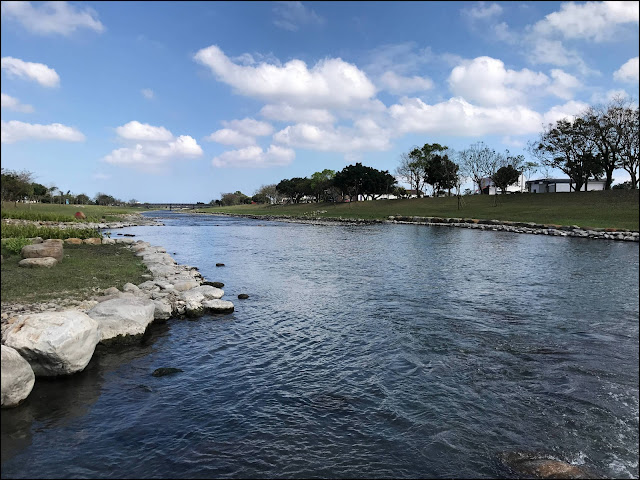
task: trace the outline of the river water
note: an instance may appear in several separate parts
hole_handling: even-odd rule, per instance
[[[52,381],[38,380],[29,398],[19,408],[2,411],[2,478],[60,478],[383,477],[387,478],[508,477],[512,474],[497,462],[499,452],[516,450],[549,453],[606,477],[638,478],[639,323],[638,278],[639,249],[637,243],[526,235],[418,225],[323,226],[162,212],[163,227],[133,227],[118,231],[166,248],[179,263],[197,266],[207,280],[224,282],[225,298],[236,303],[235,313],[152,325],[142,345],[107,351],[99,349],[83,373]],[[158,367],[178,367],[184,372],[159,378],[150,375]],[[250,294],[249,300],[237,300],[239,293]]]

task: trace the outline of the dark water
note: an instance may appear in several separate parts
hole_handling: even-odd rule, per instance
[[[638,244],[408,225],[320,226],[213,217],[166,214],[166,227],[135,227],[119,231],[165,247],[179,263],[198,266],[207,280],[225,282],[225,298],[235,302],[235,314],[153,325],[143,345],[117,351],[99,351],[85,371],[67,379],[39,380],[25,405],[2,412],[2,477],[181,478],[210,477],[502,477],[510,475],[495,458],[503,450],[545,451],[607,477],[638,478],[638,324]],[[157,379],[150,375],[158,367],[177,367],[185,372]],[[238,293],[249,293],[249,300],[237,300]]]

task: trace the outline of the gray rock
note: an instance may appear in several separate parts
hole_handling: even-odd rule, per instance
[[[178,368],[167,367],[163,367],[155,370],[152,374],[152,376],[156,377],[160,377],[173,374],[176,373],[182,372],[184,371]]]
[[[230,313],[234,311],[234,306],[232,302],[218,299],[210,300],[203,302],[203,307],[205,308],[205,312],[218,313]]]
[[[129,293],[116,298],[105,301],[97,305],[86,313],[98,322],[100,334],[100,342],[106,344],[122,342],[126,343],[133,342],[145,332],[148,325],[154,320],[155,304],[150,299],[135,297]]]
[[[21,315],[14,320],[10,328],[6,332],[5,344],[17,350],[30,364],[36,376],[50,376],[71,374],[83,370],[89,362],[100,338],[98,322],[79,310],[66,310],[58,312],[49,312]]]
[[[238,299],[248,299],[250,295],[246,294],[243,293],[238,295]]]
[[[112,245],[116,243],[116,240],[111,238],[104,237],[103,239],[102,237],[102,244],[108,245]]]
[[[202,293],[191,290],[186,290],[188,291],[183,291],[180,297],[185,303],[185,314],[190,317],[196,317],[204,315],[204,308],[201,302],[205,301],[205,297]]]
[[[126,292],[136,294],[140,292],[140,288],[137,286],[131,283],[127,283],[123,285],[122,290],[124,292]]]
[[[205,299],[209,300],[210,299],[221,299],[224,295],[224,291],[218,288],[212,286],[206,285],[201,285],[188,290],[188,292],[195,292],[199,293],[203,295]]]
[[[555,479],[579,479],[594,478],[594,475],[582,468],[557,459],[550,455],[528,452],[502,452],[499,456],[500,461],[506,466],[512,470],[519,476],[530,478]]]
[[[22,248],[21,253],[22,258],[36,258],[53,257],[58,261],[62,261],[63,255],[63,250],[62,243],[54,243],[47,241],[39,244],[27,245]]]
[[[40,258],[26,258],[17,263],[20,267],[33,268],[50,268],[54,266],[58,263],[57,259],[53,257],[44,257]]]
[[[176,291],[182,292],[193,289],[199,285],[198,281],[192,280],[186,280],[182,281],[179,281],[173,284]]]
[[[119,289],[115,287],[110,287],[102,291],[102,294],[105,295],[118,295],[121,293]]]
[[[171,303],[168,299],[156,299],[152,301],[155,307],[154,312],[154,320],[166,320],[171,318],[173,310]]]
[[[5,345],[1,345],[1,408],[15,407],[27,398],[31,391],[35,382],[35,375],[29,363],[14,349]]]

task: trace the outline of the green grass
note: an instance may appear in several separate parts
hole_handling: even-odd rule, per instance
[[[245,205],[229,207],[212,207],[195,210],[202,212],[259,215],[281,215],[297,217],[332,217],[374,219],[386,219],[389,215],[451,217],[524,222],[587,227],[638,230],[639,200],[638,191],[618,190],[605,191],[539,194],[515,194],[495,196],[483,195],[462,196],[463,206],[458,210],[456,197],[427,198],[400,200],[381,200],[337,204],[329,203],[317,203],[293,205]]]
[[[29,224],[25,225],[3,224],[1,230],[1,239],[14,238],[27,238],[40,237],[44,239],[56,239],[79,238],[83,239],[90,238],[102,238],[103,236],[98,230],[89,228],[67,228],[63,229],[52,227],[47,227]]]
[[[75,219],[75,212],[82,211],[86,216],[86,221],[90,222],[113,221],[121,220],[123,214],[139,212],[141,208],[127,207],[110,207],[91,205],[68,205],[46,204],[29,204],[9,202],[3,202],[0,214],[2,218],[8,218],[38,221],[47,221],[62,222],[81,221]]]
[[[149,274],[148,269],[132,251],[121,245],[70,245],[64,244],[64,260],[51,268],[27,268],[19,267],[20,255],[11,252],[3,246],[2,253],[4,260],[1,266],[1,302],[36,303],[61,298],[72,298],[76,300],[85,300],[91,297],[94,288],[104,289],[113,286],[120,288],[127,282],[138,284],[146,280],[142,275]]]

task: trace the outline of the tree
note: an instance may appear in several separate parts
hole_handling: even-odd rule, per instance
[[[310,186],[311,192],[316,198],[316,202],[327,201],[329,196],[329,190],[331,187],[336,173],[334,170],[324,169],[324,171],[312,173],[310,180]]]
[[[76,201],[77,203],[82,205],[86,205],[90,203],[90,199],[86,194],[82,193],[76,197]]]
[[[416,146],[410,153],[405,153],[401,154],[400,164],[396,169],[396,175],[402,179],[405,182],[409,184],[411,188],[416,190],[418,197],[420,196],[423,179],[422,166],[419,156],[416,159],[411,153],[420,154],[419,150]]]
[[[113,205],[119,203],[119,201],[114,198],[114,197],[104,193],[99,192],[95,195],[94,200],[95,204],[104,206]]]
[[[255,193],[255,195],[262,195],[266,196],[270,201],[266,203],[272,203],[270,204],[279,203],[280,199],[281,199],[276,187],[276,184],[271,184],[267,185],[262,185]]]
[[[26,198],[33,196],[34,191],[31,178],[32,179],[33,173],[25,170],[20,171],[8,170],[1,168],[1,179],[0,184],[2,201],[14,201],[15,203]]]
[[[276,189],[280,194],[288,198],[291,203],[299,203],[301,198],[304,196],[311,195],[311,180],[305,177],[295,177],[291,179],[285,179],[277,184]]]
[[[509,165],[505,167],[500,167],[497,171],[491,178],[496,187],[501,189],[504,195],[507,187],[517,182],[521,173],[520,171],[515,169],[512,165]]]
[[[638,174],[640,141],[639,133],[640,115],[638,107],[634,110],[629,108],[624,120],[620,126],[620,135],[622,138],[620,154],[623,169],[629,173],[631,188],[635,189],[639,188],[638,182],[639,182]]]
[[[438,154],[433,156],[426,162],[425,169],[425,182],[433,186],[434,197],[441,192],[446,190],[450,193],[451,189],[455,188],[458,182],[458,178],[459,166],[454,162],[450,160],[449,155],[445,153],[442,155]]]
[[[336,187],[340,189],[342,193],[348,195],[351,201],[356,201],[360,195],[374,199],[383,194],[391,192],[397,181],[388,171],[381,171],[371,167],[365,166],[360,163],[353,165],[349,165],[339,172],[336,173],[333,182]]]
[[[47,195],[48,191],[47,187],[38,183],[32,183],[33,191],[33,196],[36,201],[40,200],[40,201]]]
[[[496,172],[502,159],[501,155],[481,142],[477,142],[467,149],[460,151],[458,155],[460,170],[462,175],[472,180],[478,187],[479,192],[482,193],[483,179],[490,177]]]

